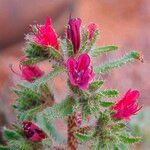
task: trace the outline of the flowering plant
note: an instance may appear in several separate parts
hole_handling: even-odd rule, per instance
[[[86,29],[82,27],[82,20],[79,18],[70,18],[68,24],[66,31],[66,37],[63,39],[59,39],[52,25],[51,19],[47,18],[45,25],[39,25],[33,26],[33,31],[26,43],[25,52],[25,59],[20,62],[20,73],[17,73],[11,68],[13,72],[19,76],[22,81],[16,84],[14,90],[18,98],[17,99],[13,106],[16,111],[18,119],[18,124],[13,124],[11,129],[4,128],[4,136],[7,142],[6,146],[0,146],[0,150],[32,150],[63,149],[74,150],[79,149],[83,145],[88,145],[89,149],[113,149],[118,150],[123,148],[128,150],[128,144],[141,141],[141,137],[135,137],[127,130],[128,124],[132,116],[137,114],[141,108],[138,103],[139,91],[135,90],[129,90],[122,98],[115,102],[115,100],[119,95],[119,91],[115,89],[107,89],[103,90],[102,86],[105,82],[97,78],[98,76],[106,73],[114,68],[120,67],[125,64],[137,60],[143,61],[139,53],[135,51],[127,54],[116,60],[110,61],[95,67],[92,62],[93,58],[103,54],[118,50],[118,47],[112,45],[95,48],[94,46],[99,34],[99,30],[97,25],[93,23],[89,24]],[[68,92],[65,100],[63,100],[57,104],[52,85],[47,81],[51,81],[57,76],[62,74],[67,76],[66,82],[68,86]],[[43,60],[52,62],[52,71],[46,74],[37,64]],[[67,129],[66,135],[58,132],[55,122],[58,119],[62,119]]]

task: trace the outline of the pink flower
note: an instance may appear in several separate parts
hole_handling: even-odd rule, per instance
[[[90,65],[91,60],[88,54],[84,53],[79,56],[77,60],[76,60],[72,57],[69,58],[67,62],[67,67],[69,75],[70,81],[72,85],[77,86],[81,89],[83,90],[87,90],[89,86],[90,81],[94,78],[95,75],[91,66]]]
[[[20,65],[20,69],[21,73],[16,73],[12,68],[11,66],[11,69],[13,72],[21,77],[21,79],[25,80],[29,82],[33,82],[34,80],[43,76],[44,74],[44,72],[40,70],[40,68],[36,65]]]
[[[129,121],[131,116],[136,114],[141,108],[137,103],[137,99],[139,96],[139,91],[135,90],[132,90],[130,89],[121,100],[116,103],[112,108],[115,112],[113,115],[114,118],[117,119],[124,119],[128,121]]]
[[[57,35],[53,27],[52,28],[52,23],[50,18],[47,18],[46,23],[44,25],[38,26],[37,25],[38,31],[39,32],[35,33],[35,37],[34,39],[36,44],[38,44],[44,47],[50,46],[53,47],[58,50],[59,47],[58,42]]]
[[[27,138],[32,141],[35,142],[40,142],[47,137],[46,133],[35,124],[30,121],[27,120],[22,123],[23,125],[23,131]]]
[[[89,36],[90,37],[88,37],[90,41],[92,40],[97,29],[97,25],[94,23],[90,23],[87,28]]]
[[[81,19],[79,18],[71,18],[68,23],[67,32],[67,37],[70,41],[71,39],[71,41],[73,45],[73,49],[75,54],[79,51],[80,45],[80,41],[81,41],[80,37],[80,33]]]

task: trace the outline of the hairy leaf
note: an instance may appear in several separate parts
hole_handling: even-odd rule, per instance
[[[139,59],[139,53],[137,52],[129,52],[131,53],[127,54],[121,58],[117,60],[111,61],[102,65],[98,67],[96,67],[94,68],[94,72],[97,74],[103,74],[111,70],[111,69],[120,67],[125,64],[133,61],[137,59]]]
[[[118,49],[118,47],[113,45],[109,46],[107,46],[96,48],[90,51],[90,55],[93,57],[99,56],[100,55],[104,53],[110,52]]]

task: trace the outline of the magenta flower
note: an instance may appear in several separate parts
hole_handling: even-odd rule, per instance
[[[88,32],[89,37],[88,35],[88,37],[90,41],[92,40],[97,29],[97,25],[94,23],[90,23],[87,28]]]
[[[24,121],[22,124],[23,124],[23,131],[26,137],[30,140],[34,142],[40,142],[47,137],[46,133],[35,124],[30,121],[26,121],[28,120]]]
[[[79,51],[80,45],[80,41],[81,41],[80,37],[80,33],[81,19],[79,18],[71,18],[68,23],[67,32],[67,37],[70,41],[71,39],[71,41],[73,45],[73,49],[75,54]]]
[[[88,54],[84,53],[79,56],[77,60],[76,60],[72,57],[69,58],[67,62],[67,67],[69,75],[70,81],[72,85],[77,86],[81,89],[83,90],[87,90],[89,86],[90,81],[94,78],[95,75],[91,66],[90,65],[91,60]]]
[[[141,108],[137,103],[137,99],[139,96],[139,91],[135,90],[132,90],[130,89],[121,100],[120,100],[111,108],[116,112],[113,115],[114,118],[118,120],[123,119],[127,120],[128,121],[129,121],[131,116],[136,114]]]
[[[58,42],[57,35],[52,25],[51,19],[49,18],[47,18],[45,25],[37,26],[38,30],[37,34],[36,32],[35,34],[35,38],[34,36],[35,43],[40,45],[44,47],[50,46],[53,47],[58,50],[59,47]]]
[[[19,66],[20,68],[21,73],[19,73],[15,72],[11,67],[11,69],[13,72],[21,77],[21,79],[25,80],[29,82],[33,82],[34,80],[43,76],[44,74],[45,73],[41,70],[40,69],[37,65],[21,65]]]

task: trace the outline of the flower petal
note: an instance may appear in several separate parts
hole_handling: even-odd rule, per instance
[[[85,70],[89,67],[90,63],[91,60],[89,55],[86,53],[82,54],[81,54],[78,59],[78,69],[79,71],[84,70]]]

